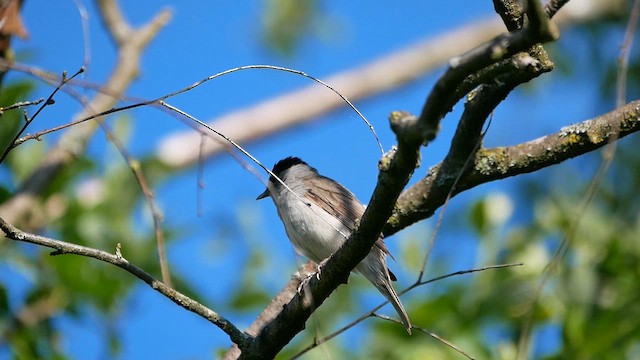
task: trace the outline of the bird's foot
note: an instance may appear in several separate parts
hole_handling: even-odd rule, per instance
[[[312,277],[316,276],[316,273],[312,273],[308,275],[303,279],[301,281],[297,288],[297,292],[300,296],[302,293],[302,291],[304,287],[308,284]]]
[[[311,278],[315,276],[319,281],[322,270],[322,268],[326,263],[328,259],[329,258],[326,258],[317,265],[317,270],[316,272],[309,275],[301,281],[297,288],[297,294],[301,294],[304,287],[308,284],[311,279]]]

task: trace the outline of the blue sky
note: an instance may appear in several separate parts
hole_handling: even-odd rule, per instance
[[[140,25],[165,6],[173,10],[173,19],[158,35],[143,56],[140,76],[127,94],[151,99],[178,89],[223,70],[249,64],[270,64],[298,69],[321,79],[342,70],[352,68],[423,39],[494,15],[490,1],[453,0],[446,2],[419,1],[383,2],[323,2],[322,7],[332,26],[323,30],[322,36],[305,38],[296,53],[288,59],[275,55],[260,41],[262,2],[203,1],[157,2],[122,1],[124,12],[132,24]],[[172,268],[192,281],[213,306],[224,301],[227,287],[234,286],[234,276],[251,246],[272,247],[274,257],[267,281],[274,294],[287,281],[297,262],[271,202],[253,202],[264,186],[226,155],[206,162],[203,217],[196,216],[196,170],[185,170],[156,189],[169,228],[190,229],[168,250]],[[369,132],[357,115],[346,108],[323,116],[315,122],[246,146],[250,152],[268,166],[288,155],[298,155],[328,176],[338,179],[365,203],[374,187],[379,151]],[[515,92],[496,112],[485,146],[510,145],[550,133],[565,125],[592,117],[602,111],[602,102],[590,76],[570,78],[554,72]],[[208,323],[177,307],[142,284],[131,295],[133,305],[117,323],[123,335],[123,358],[209,358],[214,350],[229,343],[225,335]],[[31,38],[13,43],[19,60],[50,71],[72,73],[82,65],[85,49],[80,18],[74,1],[41,2],[27,1],[22,12]],[[252,70],[220,78],[170,101],[203,121],[309,84],[309,80],[286,73]],[[387,113],[400,109],[418,113],[441,69],[407,86],[355,104],[375,127],[386,150],[395,141],[387,125]],[[162,137],[187,128],[173,118],[151,108],[130,112],[132,135],[128,146],[138,156],[154,152]],[[85,79],[99,83],[106,80],[114,60],[113,44],[106,38],[92,2],[84,2],[89,12],[91,62]],[[107,354],[97,344],[102,334],[96,333],[95,319],[82,323],[63,318],[59,321],[68,334],[62,342],[77,359],[99,359]],[[422,175],[446,153],[456,120],[463,106],[459,104],[444,121],[440,137],[423,152],[423,164],[416,174]],[[447,253],[448,237],[470,250],[457,253],[450,261],[455,270],[474,265],[473,238],[468,234],[442,231],[435,255]],[[57,105],[49,108],[31,131],[67,122],[80,106],[60,95]],[[486,185],[451,203],[451,213],[464,213],[464,201],[499,190],[513,196],[514,182]],[[221,219],[237,222],[238,217],[262,235],[259,239],[238,230],[222,237]],[[101,157],[107,154],[103,135],[98,135],[91,145],[91,153]],[[394,270],[407,285],[414,275],[396,263]],[[248,325],[252,317],[227,315],[241,327]],[[573,42],[558,50],[586,51],[583,44]],[[611,50],[615,57],[621,34],[612,34]],[[35,96],[47,96],[51,89],[42,85]],[[391,239],[388,246],[397,253],[399,244]],[[516,218],[530,212],[526,209],[516,209]],[[571,33],[565,34],[560,44],[568,44]],[[516,119],[515,110],[528,109]],[[141,339],[154,339],[152,348]],[[221,251],[226,255],[223,262],[218,256]],[[430,220],[421,226],[429,229]]]

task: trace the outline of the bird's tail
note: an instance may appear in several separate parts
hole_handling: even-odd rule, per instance
[[[404,324],[408,333],[411,334],[411,330],[412,326],[405,309],[391,283],[391,278],[390,273],[386,265],[384,254],[380,254],[376,262],[370,260],[374,254],[373,252],[355,269],[365,276],[391,303],[400,317],[401,322]]]
[[[411,334],[411,330],[412,326],[408,316],[405,309],[402,304],[398,296],[391,283],[389,276],[387,274],[385,281],[380,284],[374,284],[377,288],[390,302],[393,306],[400,317],[401,322],[403,323],[408,333]]]

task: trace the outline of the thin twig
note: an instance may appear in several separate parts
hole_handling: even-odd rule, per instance
[[[111,142],[116,148],[132,172],[136,181],[140,187],[152,217],[153,221],[160,267],[163,281],[169,286],[173,287],[166,252],[164,232],[162,228],[163,216],[159,206],[155,200],[155,196],[149,182],[140,167],[140,163],[131,156],[124,145],[117,136],[106,123],[102,121],[98,121],[99,125],[107,135],[107,140]],[[74,99],[79,102],[88,113],[95,113],[90,102],[73,90],[65,89],[61,89]],[[67,83],[70,83],[72,79],[67,79]]]
[[[36,111],[32,117],[25,116],[26,120],[24,125],[22,127],[16,134],[3,153],[0,157],[0,165],[6,158],[6,157],[13,148],[17,146],[16,142],[32,122],[42,111],[45,107],[53,104],[56,102],[52,99],[60,89],[62,87],[74,78],[86,70],[82,67],[68,79],[65,72],[63,72],[62,78],[59,84],[52,92],[49,96]]]
[[[28,106],[38,105],[39,104],[45,100],[44,98],[41,98],[36,100],[30,101],[25,101],[17,102],[11,105],[4,107],[0,107],[0,116],[2,116],[5,111],[11,110]]]
[[[472,162],[478,149],[480,148],[483,139],[490,126],[490,122],[483,133],[479,136],[473,149],[469,154],[463,166],[458,170],[457,175],[450,189],[444,202],[436,223],[435,227],[429,242],[427,251],[424,256],[422,266],[418,276],[418,282],[420,282],[424,276],[430,255],[434,246],[436,237],[443,220],[447,207],[452,197],[453,197],[455,188],[465,171]]]
[[[179,90],[173,92],[159,97],[153,100],[147,100],[124,106],[110,109],[106,111],[81,118],[66,124],[44,130],[36,134],[24,137],[15,142],[19,143],[38,138],[49,133],[61,130],[98,117],[121,111],[135,108],[147,105],[160,104],[165,100],[189,91],[207,82],[219,77],[240,71],[254,69],[268,69],[293,73],[306,77],[322,85],[335,93],[356,112],[369,128],[372,133],[381,152],[384,153],[383,147],[375,130],[371,124],[361,112],[343,95],[332,87],[321,80],[301,71],[282,67],[267,65],[247,65],[223,71],[205,78]]]

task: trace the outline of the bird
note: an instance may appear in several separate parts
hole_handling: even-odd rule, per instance
[[[297,252],[303,255],[319,265],[340,248],[355,228],[365,209],[355,195],[337,181],[319,174],[317,170],[309,165],[298,157],[287,157],[274,164],[266,191],[257,196],[256,201],[271,196],[287,235]],[[367,256],[355,267],[354,271],[361,274],[373,284],[393,305],[408,333],[411,334],[412,325],[405,309],[391,283],[397,277],[387,268],[386,255],[391,256],[381,235]],[[283,186],[273,175],[277,176],[287,187]]]

